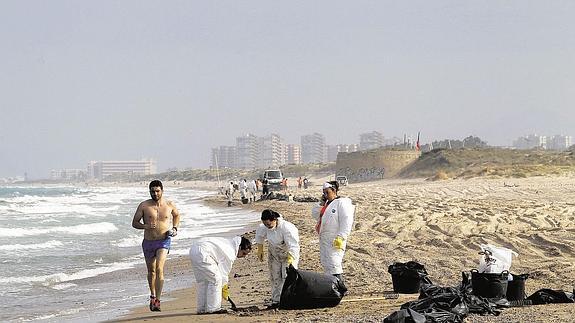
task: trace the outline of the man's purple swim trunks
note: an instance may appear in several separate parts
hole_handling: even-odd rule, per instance
[[[162,240],[148,240],[144,239],[142,243],[142,247],[145,258],[152,258],[156,256],[156,251],[163,248],[168,250],[168,253],[171,245],[171,239],[172,238],[168,237],[166,239]]]

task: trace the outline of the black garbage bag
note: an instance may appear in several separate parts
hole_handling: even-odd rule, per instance
[[[415,301],[407,302],[400,307],[404,309],[410,308],[426,316],[429,322],[462,322],[469,312],[468,308],[459,289],[451,287],[442,287],[434,285],[423,285],[421,288],[419,299]]]
[[[554,303],[573,303],[575,302],[573,293],[567,292],[560,290],[544,289],[540,289],[528,297],[526,299],[531,300],[533,305],[549,304]]]
[[[388,271],[392,276],[393,290],[397,293],[405,293],[409,294],[414,293],[418,293],[422,284],[432,284],[425,269],[424,265],[418,263],[414,261],[410,261],[406,263],[400,263],[398,262],[394,263],[388,267]]]
[[[287,269],[287,276],[281,293],[279,309],[307,309],[329,307],[337,306],[340,302],[346,290],[346,288],[338,278],[332,275],[295,269],[291,264]]]
[[[383,323],[426,323],[426,317],[418,312],[408,308],[407,309],[403,309],[394,312],[389,315],[384,319]]]
[[[459,287],[459,289],[462,294],[464,301],[467,306],[470,313],[484,315],[489,314],[497,316],[501,313],[497,308],[497,305],[487,299],[483,297],[474,295],[472,290],[471,273],[469,272],[462,272],[462,281]]]
[[[513,278],[513,281],[508,281],[508,285],[506,295],[507,300],[511,301],[522,300],[526,299],[525,288],[525,283],[529,276],[529,274],[520,274],[522,275],[511,274]]]

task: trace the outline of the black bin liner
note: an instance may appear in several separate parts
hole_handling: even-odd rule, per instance
[[[281,309],[307,309],[329,307],[333,307],[338,305],[347,289],[343,283],[336,277],[332,275],[295,269],[291,264],[287,269],[287,276],[282,289],[279,307]]]
[[[529,274],[525,274],[519,275],[511,274],[514,280],[508,282],[507,290],[506,295],[507,300],[512,301],[518,300],[522,300],[526,299],[525,288],[525,283],[529,276]]]
[[[509,271],[504,271],[501,273],[479,273],[476,269],[472,269],[471,274],[472,289],[474,295],[492,299],[498,299],[505,298],[507,292]]]
[[[406,263],[402,263],[396,262],[388,267],[388,271],[392,276],[393,292],[408,294],[418,293],[422,283],[426,284],[430,284],[431,282],[427,276],[428,275],[423,265],[414,261],[410,261]]]
[[[528,297],[526,299],[531,300],[533,305],[549,304],[556,303],[574,303],[575,301],[574,293],[567,292],[562,290],[540,289]]]

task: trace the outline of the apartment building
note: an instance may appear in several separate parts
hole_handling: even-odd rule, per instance
[[[547,147],[547,140],[546,136],[542,136],[535,134],[531,134],[526,136],[520,137],[513,142],[513,146],[517,149],[526,149],[541,148],[546,149]]]
[[[236,168],[245,169],[254,169],[258,167],[259,149],[258,145],[259,143],[258,137],[252,134],[247,134],[236,138]]]
[[[88,178],[102,180],[115,176],[128,175],[149,175],[157,173],[157,166],[156,161],[149,159],[141,159],[143,160],[121,161],[92,161],[88,163]]]
[[[547,143],[547,148],[553,150],[565,150],[569,148],[569,147],[573,145],[571,136],[561,135],[555,135],[551,137],[550,137]]]
[[[318,133],[313,133],[315,134],[301,136],[301,145],[302,163],[306,164],[309,163],[323,163],[327,161],[327,147],[325,138],[322,134]]]
[[[286,147],[286,162],[287,164],[298,165],[302,163],[301,154],[301,146],[296,144],[287,144]]]
[[[221,147],[213,148],[212,151],[211,160],[211,164],[213,168],[236,168],[237,151],[235,146],[219,146]]]
[[[281,166],[286,164],[286,147],[282,140],[280,136],[276,134],[272,134],[268,136],[258,138],[258,156],[256,164],[258,168],[278,168]]]
[[[383,146],[384,146],[384,137],[380,132],[376,131],[371,131],[373,132],[364,133],[360,134],[360,141],[359,146],[361,151],[366,150],[379,148]]]

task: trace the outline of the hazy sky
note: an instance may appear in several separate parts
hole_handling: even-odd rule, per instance
[[[301,135],[317,132],[325,134],[328,144],[359,143],[359,133],[376,130],[388,137],[421,133],[422,142],[475,135],[494,145],[510,145],[514,138],[531,133],[575,135],[575,1],[374,1],[236,1],[75,1],[0,1],[0,177],[27,174],[32,178],[47,177],[51,168],[84,168],[89,160],[156,158],[160,169],[209,166],[210,147],[235,144],[235,137],[249,132],[262,137],[275,131],[289,143],[299,143]]]

